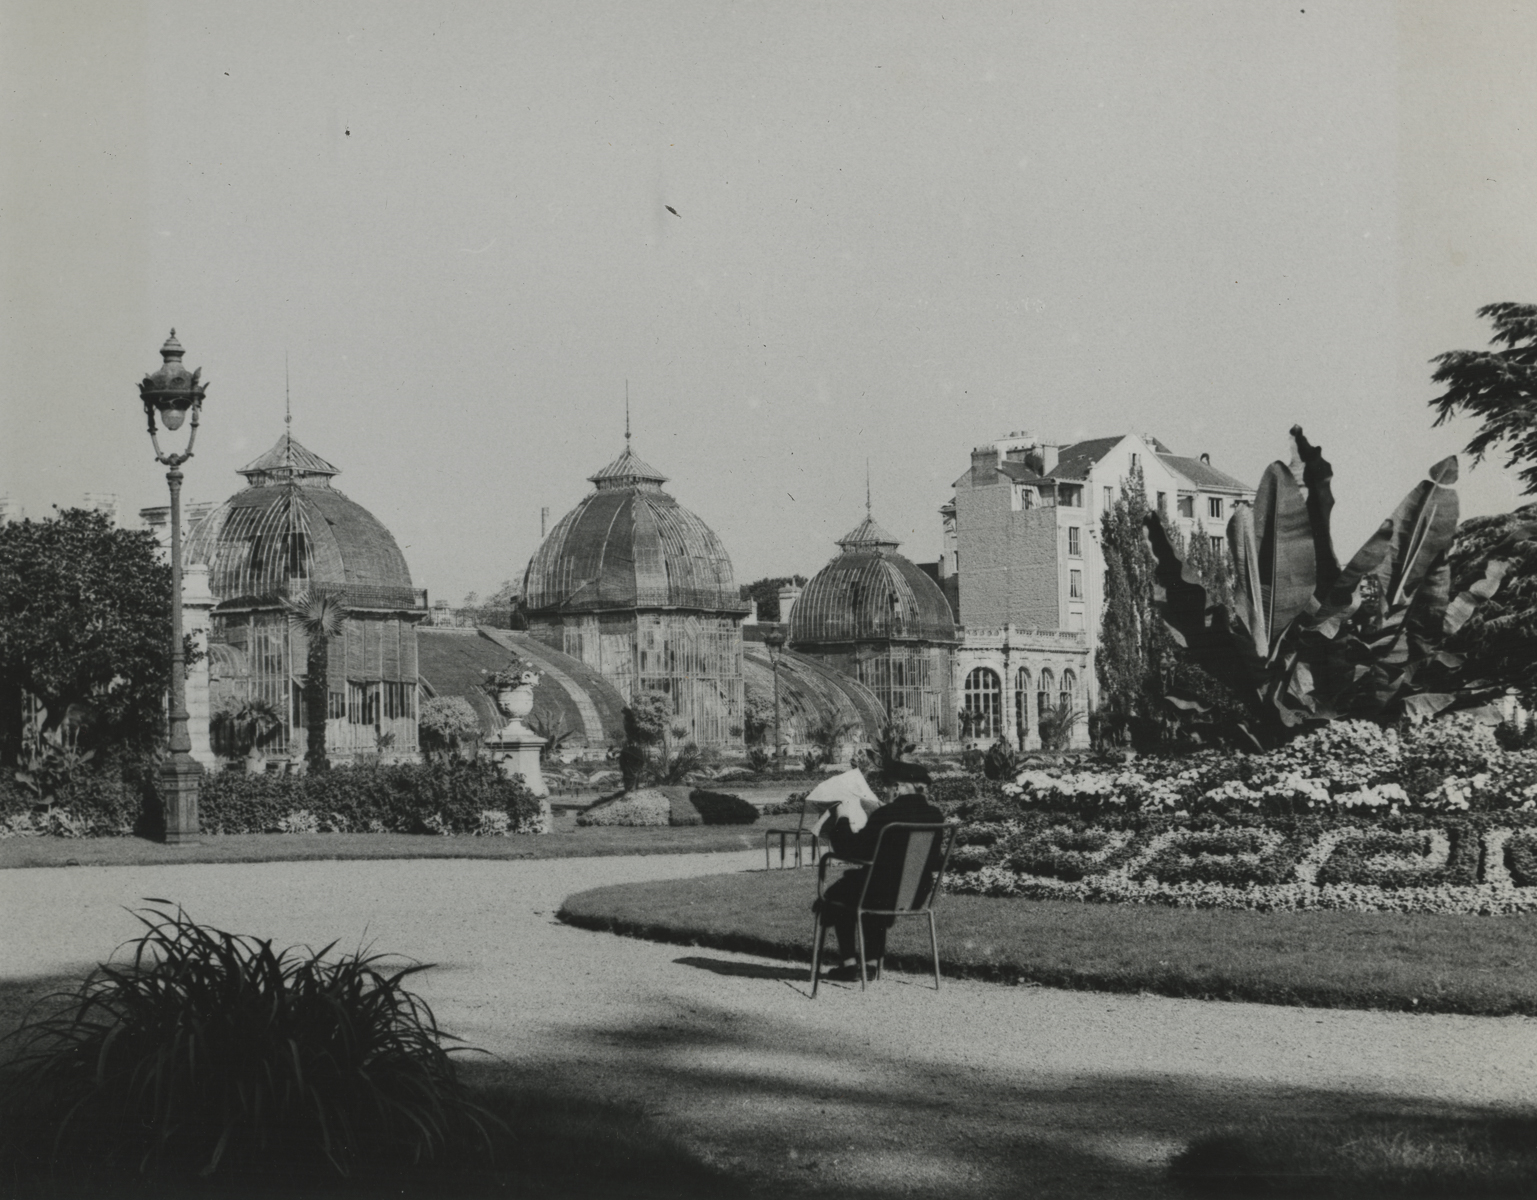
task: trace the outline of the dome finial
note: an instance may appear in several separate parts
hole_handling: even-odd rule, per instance
[[[626,450],[630,449],[631,437],[630,407],[628,389],[628,381],[626,378],[625,385],[625,432]]]
[[[871,486],[870,463],[869,457],[867,455],[866,466],[867,483],[866,494],[866,509],[867,519],[872,518],[871,497]]]

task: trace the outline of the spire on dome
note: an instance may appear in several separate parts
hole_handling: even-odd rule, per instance
[[[340,473],[340,469],[304,447],[285,430],[272,448],[237,472],[246,477],[250,486],[265,486],[272,483],[289,481],[329,486],[329,478]]]
[[[885,531],[869,514],[865,519],[852,531],[839,540],[837,544],[847,552],[872,549],[895,550],[901,542]]]

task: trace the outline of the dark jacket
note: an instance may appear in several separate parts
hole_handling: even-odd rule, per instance
[[[903,795],[872,813],[864,827],[856,833],[852,832],[846,818],[840,818],[829,831],[828,838],[834,854],[839,857],[869,860],[873,855],[880,830],[891,823],[943,823],[944,814],[917,794]]]

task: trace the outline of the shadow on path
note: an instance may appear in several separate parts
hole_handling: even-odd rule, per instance
[[[878,1027],[851,1026],[835,1045],[792,1020],[746,1016],[730,1009],[693,1005],[658,1022],[612,1025],[576,1032],[566,1054],[532,1063],[475,1066],[472,1076],[498,1080],[535,1071],[576,1095],[625,1097],[715,1163],[749,1174],[765,1194],[940,1197],[1085,1196],[1186,1197],[1164,1180],[1165,1163],[1193,1136],[1219,1127],[1372,1117],[1487,1117],[1512,1115],[1385,1094],[1334,1091],[1201,1077],[1199,1062],[1180,1076],[1058,1072],[1024,1075],[979,1044],[973,1061],[960,1064],[926,1058],[924,1044],[902,1045]],[[678,961],[706,970],[770,979],[786,977],[776,968],[693,956]]]

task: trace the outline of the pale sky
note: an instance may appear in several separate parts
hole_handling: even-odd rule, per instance
[[[1253,482],[1298,421],[1335,464],[1339,548],[1348,555],[1434,460],[1463,446],[1472,427],[1430,430],[1430,356],[1487,342],[1474,309],[1493,300],[1537,301],[1536,5],[1505,3],[1160,3],[1138,0],[1019,3],[340,3],[0,0],[5,398],[0,490],[38,517],[91,491],[120,493],[127,512],[165,500],[135,391],[171,325],[211,384],[187,495],[222,500],[282,430],[285,354],[291,371],[295,437],[344,469],[336,484],[395,532],[418,585],[452,601],[520,574],[538,541],[540,506],[558,520],[621,447],[628,379],[637,450],[724,539],[740,579],[819,569],[862,514],[868,456],[876,515],[920,562],[939,553],[939,508],[975,445],[1020,428],[1066,440],[1138,429]],[[1465,466],[1464,513],[1506,510],[1519,498],[1498,464]]]

